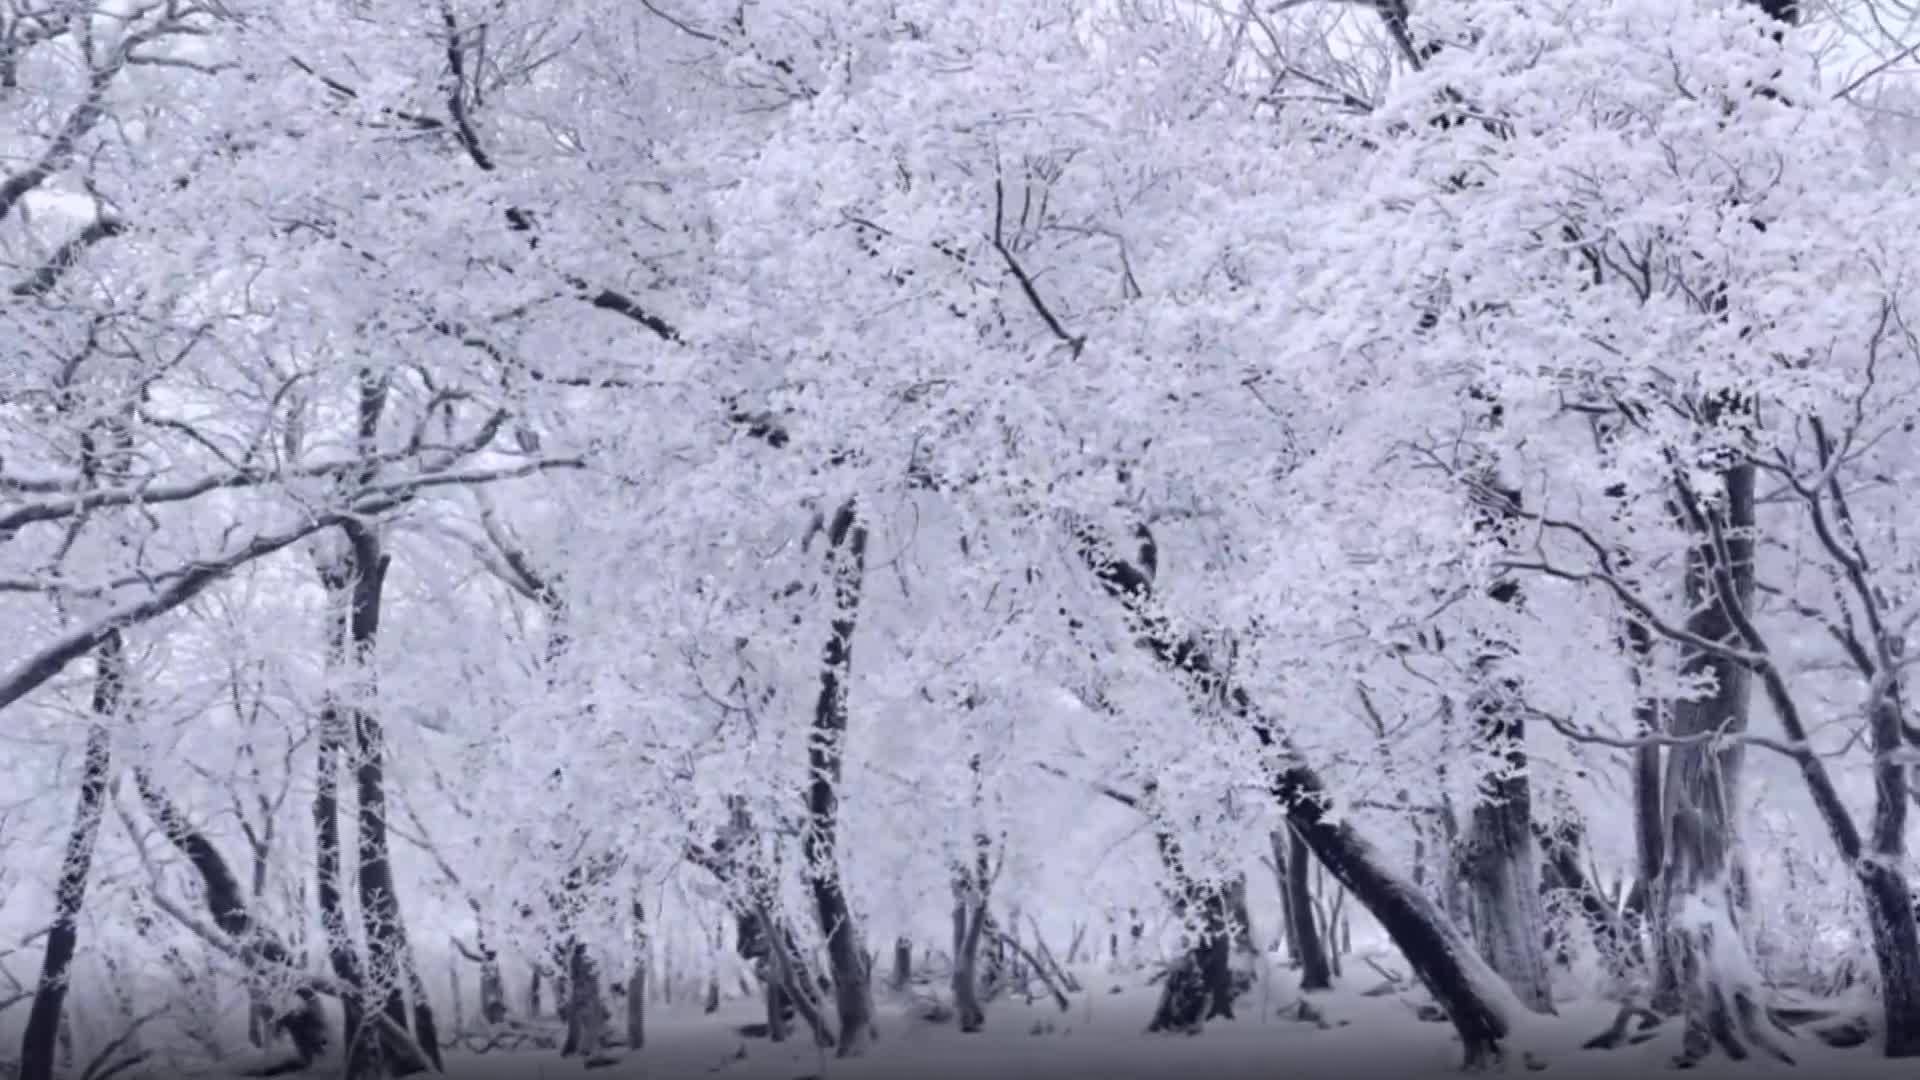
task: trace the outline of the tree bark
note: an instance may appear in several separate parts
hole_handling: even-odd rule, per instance
[[[1289,825],[1270,833],[1270,841],[1276,861],[1283,871],[1282,893],[1289,922],[1288,932],[1291,951],[1301,965],[1301,991],[1306,992],[1328,991],[1332,986],[1332,971],[1325,944],[1319,934],[1315,920],[1311,881],[1310,853],[1304,838]]]
[[[78,920],[82,910],[111,775],[112,722],[119,711],[127,672],[122,635],[114,630],[96,650],[96,670],[91,704],[94,721],[89,727],[80,789],[57,885],[55,915],[47,934],[42,967],[23,1037],[19,1080],[52,1080],[71,973],[71,964],[78,945]]]
[[[1761,1024],[1762,988],[1753,981],[1751,958],[1741,930],[1742,908],[1735,885],[1738,799],[1742,747],[1695,744],[1671,747],[1664,779],[1665,861],[1658,899],[1663,903],[1668,966],[1659,984],[1676,988],[1685,1022],[1682,1061],[1702,1061],[1717,1042],[1735,1060],[1747,1055],[1749,1041],[1774,1050]],[[1726,568],[1707,534],[1696,535],[1686,570],[1687,630],[1704,639],[1738,645],[1742,641],[1728,605],[1750,612],[1753,592],[1754,469],[1746,464],[1724,470],[1725,507],[1708,509],[1728,533]],[[1673,735],[1684,737],[1716,732],[1739,734],[1747,728],[1751,681],[1745,666],[1696,650],[1683,661],[1684,675],[1710,674],[1717,682],[1711,697],[1672,704]],[[1733,584],[1733,596],[1719,597],[1716,568]]]
[[[358,954],[346,914],[342,876],[342,842],[339,818],[339,771],[351,731],[349,712],[331,691],[323,702],[316,748],[316,784],[313,808],[315,832],[316,898],[330,966],[342,988],[343,1032],[348,1057],[347,1080],[374,1080],[383,1070],[378,1041],[370,1036],[366,1014],[365,987]],[[321,564],[322,581],[334,602],[335,611],[329,618],[329,669],[337,669],[348,657],[352,583],[338,564]]]
[[[1473,635],[1476,653],[1472,659],[1475,687],[1467,703],[1476,747],[1500,761],[1495,773],[1483,779],[1471,810],[1460,860],[1469,889],[1468,920],[1479,953],[1529,1008],[1544,1014],[1554,1013],[1550,967],[1544,954],[1546,928],[1532,827],[1532,791],[1525,745],[1525,709],[1519,680],[1501,672],[1502,663],[1513,653],[1512,643],[1498,633]],[[1507,529],[1519,515],[1521,492],[1503,484],[1492,465],[1484,469],[1474,512],[1474,529],[1504,550],[1509,544]],[[1501,608],[1521,611],[1525,600],[1517,582],[1502,578],[1486,589],[1488,598]],[[1499,406],[1492,408],[1493,422],[1498,423]]]
[[[1184,921],[1185,954],[1168,972],[1148,1031],[1198,1032],[1209,1018],[1233,1019],[1234,988],[1230,958],[1234,929],[1226,884],[1196,879],[1186,864],[1178,843],[1163,824],[1156,828],[1156,845],[1169,879],[1168,891],[1175,915]]]
[[[409,983],[417,980],[408,961],[410,950],[392,871],[387,822],[384,729],[372,700],[374,690],[372,673],[379,629],[383,589],[390,562],[375,531],[356,523],[342,527],[350,552],[338,571],[349,600],[347,645],[342,664],[354,672],[359,699],[343,706],[354,733],[357,841],[357,888],[367,952],[367,992],[379,995],[381,1010],[404,1031],[410,1027],[407,999]],[[430,1006],[424,999],[414,1002],[414,1009],[431,1023]]]
[[[1525,1008],[1487,967],[1417,887],[1389,867],[1379,850],[1348,823],[1327,816],[1328,794],[1324,781],[1299,755],[1286,735],[1243,688],[1222,672],[1197,638],[1180,633],[1171,619],[1159,609],[1149,578],[1131,563],[1113,558],[1104,539],[1093,528],[1080,523],[1074,527],[1082,558],[1106,592],[1130,614],[1137,642],[1181,680],[1192,695],[1207,707],[1223,707],[1269,754],[1268,776],[1271,794],[1322,865],[1367,907],[1450,1018],[1461,1039],[1467,1064],[1479,1067],[1502,1059],[1515,1008]]]
[[[837,862],[838,796],[848,719],[847,682],[851,672],[852,642],[863,585],[867,532],[857,521],[855,504],[850,500],[837,511],[827,531],[829,569],[835,610],[822,660],[821,684],[808,750],[810,777],[807,795],[808,820],[804,843],[815,909],[826,943],[840,1027],[836,1056],[853,1057],[865,1054],[875,1037],[871,984],[855,919],[844,893]]]
[[[1531,798],[1523,747],[1524,728],[1515,685],[1483,689],[1483,696],[1470,703],[1483,748],[1500,749],[1507,760],[1500,774],[1487,782],[1488,791],[1473,805],[1462,853],[1463,868],[1470,885],[1469,919],[1480,954],[1531,1010],[1554,1013],[1550,972],[1544,953],[1545,927],[1531,824]]]

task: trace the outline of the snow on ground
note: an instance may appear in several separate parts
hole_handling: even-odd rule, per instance
[[[675,1080],[710,1076],[722,1080],[951,1080],[1083,1077],[1122,1080],[1170,1077],[1216,1080],[1319,1078],[1408,1080],[1459,1075],[1460,1053],[1449,1025],[1416,1020],[1410,1002],[1394,997],[1367,998],[1359,992],[1379,982],[1372,974],[1350,975],[1344,987],[1311,998],[1332,1027],[1324,1030],[1293,1018],[1289,1007],[1300,1001],[1295,973],[1276,970],[1273,980],[1242,1000],[1237,1021],[1214,1021],[1198,1037],[1145,1034],[1157,993],[1136,974],[1083,973],[1086,992],[1076,995],[1067,1014],[1048,1000],[999,999],[990,1006],[987,1031],[968,1035],[910,1014],[906,1001],[882,993],[878,1045],[864,1058],[844,1061],[814,1051],[804,1040],[775,1046],[762,1038],[741,1038],[735,1028],[763,1019],[757,1002],[733,1001],[716,1014],[656,1009],[649,1021],[646,1049],[617,1065],[591,1071],[594,1080]],[[1881,1080],[1914,1076],[1914,1063],[1885,1060],[1871,1047],[1839,1052],[1806,1038],[1787,1042],[1800,1064],[1714,1061],[1682,1075],[1668,1064],[1678,1048],[1677,1030],[1652,1041],[1612,1051],[1582,1051],[1580,1044],[1606,1027],[1615,1009],[1604,1001],[1563,1002],[1559,1015],[1536,1040],[1547,1080],[1606,1080],[1664,1074],[1709,1080],[1725,1077],[1765,1076]],[[451,1080],[563,1080],[586,1073],[581,1064],[550,1051],[449,1056]],[[1528,1072],[1516,1062],[1509,1071],[1522,1076]]]

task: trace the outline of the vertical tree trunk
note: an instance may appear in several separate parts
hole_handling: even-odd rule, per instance
[[[910,987],[912,976],[912,941],[902,936],[896,939],[893,957],[892,985],[896,992],[903,993]]]
[[[117,629],[108,633],[95,652],[96,671],[91,704],[94,722],[90,725],[78,798],[57,883],[55,915],[47,934],[42,967],[23,1036],[19,1080],[52,1080],[70,978],[71,963],[77,949],[78,927],[111,775],[112,723],[119,711],[126,675],[123,638]]]
[[[960,1031],[967,1033],[979,1032],[983,1027],[985,1018],[979,992],[977,967],[980,941],[986,917],[985,898],[971,882],[972,874],[957,874],[954,886],[953,929],[953,959],[951,985],[955,1003],[956,1021]]]
[[[1734,885],[1741,747],[1696,744],[1671,747],[1663,787],[1667,842],[1661,889],[1670,970],[1661,981],[1677,987],[1686,1027],[1682,1061],[1702,1060],[1717,1042],[1735,1059],[1746,1056],[1748,1041],[1771,1047],[1758,1019],[1762,990],[1755,982]],[[1726,504],[1706,512],[1721,516],[1731,565],[1722,569],[1710,538],[1702,533],[1688,559],[1685,591],[1692,613],[1685,626],[1694,635],[1716,642],[1741,643],[1727,605],[1751,611],[1753,580],[1754,469],[1742,464],[1723,471]],[[1673,735],[1683,737],[1720,731],[1736,734],[1746,731],[1751,683],[1746,667],[1696,650],[1682,663],[1685,675],[1711,674],[1717,683],[1711,697],[1672,704]],[[1714,570],[1726,569],[1735,595],[1719,597]]]
[[[379,1008],[403,1031],[411,1026],[407,1003],[408,984],[418,980],[408,961],[410,951],[392,870],[387,824],[384,729],[374,704],[373,666],[379,627],[384,583],[390,562],[375,532],[362,526],[344,526],[348,552],[339,571],[350,604],[346,612],[347,646],[341,661],[354,675],[355,698],[342,707],[353,731],[357,814],[357,890],[367,950],[366,987],[379,1001]],[[415,1003],[415,1011],[431,1021],[430,1005],[423,999]],[[387,1063],[394,1076],[406,1075],[412,1070],[395,1062]]]
[[[1168,891],[1174,913],[1183,921],[1184,956],[1167,972],[1161,996],[1147,1030],[1197,1033],[1209,1018],[1233,1019],[1233,986],[1230,955],[1234,930],[1226,885],[1194,878],[1174,837],[1163,825],[1156,827],[1156,844],[1169,879]]]
[[[382,1070],[378,1041],[370,1037],[366,1023],[366,1005],[358,955],[346,915],[342,882],[342,845],[339,823],[339,766],[347,748],[348,721],[337,699],[330,694],[322,705],[316,751],[316,784],[313,808],[315,831],[316,899],[331,969],[342,986],[343,1034],[348,1057],[348,1080],[374,1080]],[[331,627],[330,666],[337,665],[345,654],[347,617],[344,610]],[[323,565],[322,574],[330,593],[341,597],[347,585],[332,575],[334,567]]]
[[[635,1051],[643,1050],[645,1043],[645,997],[647,989],[647,971],[650,958],[650,940],[643,901],[637,894],[632,902],[632,965],[627,988],[627,1044]]]
[[[504,1022],[509,1014],[505,983],[498,954],[482,925],[476,932],[477,952],[480,964],[479,995],[481,1017],[486,1024],[492,1025]]]
[[[828,530],[828,558],[835,612],[823,656],[821,683],[808,750],[810,777],[807,796],[808,822],[804,843],[815,908],[826,943],[840,1025],[837,1057],[863,1055],[875,1037],[872,992],[856,922],[843,890],[837,862],[838,794],[848,719],[847,682],[851,673],[852,643],[863,584],[867,532],[857,521],[855,504],[850,500],[837,511]]]
[[[1295,929],[1295,903],[1289,850],[1289,833],[1284,827],[1269,832],[1269,844],[1277,891],[1281,906],[1281,921],[1280,934],[1285,943],[1289,968],[1299,968],[1303,961],[1299,937]]]
[[[1286,901],[1291,949],[1301,965],[1301,991],[1308,992],[1330,990],[1332,985],[1332,967],[1316,923],[1310,875],[1310,853],[1304,838],[1289,825],[1269,835],[1276,860],[1284,870],[1283,893]],[[1283,831],[1287,850],[1281,850]]]
[[[1462,861],[1470,887],[1469,920],[1482,958],[1503,977],[1527,1006],[1542,1013],[1554,1013],[1549,968],[1544,954],[1545,928],[1531,825],[1531,801],[1522,746],[1524,731],[1518,704],[1490,691],[1487,697],[1470,704],[1479,725],[1483,747],[1507,747],[1508,764],[1471,811]]]
[[[1495,633],[1475,635],[1474,691],[1467,704],[1476,746],[1502,763],[1493,775],[1484,780],[1469,816],[1461,862],[1469,888],[1468,921],[1479,953],[1529,1008],[1548,1015],[1554,1012],[1550,967],[1544,952],[1546,923],[1541,902],[1538,867],[1532,832],[1532,795],[1525,744],[1524,707],[1520,682],[1499,670],[1512,651],[1511,643]],[[1475,529],[1503,548],[1507,545],[1505,528],[1520,514],[1520,491],[1502,485],[1493,466],[1485,469],[1475,509]],[[1488,598],[1504,608],[1521,610],[1524,599],[1516,581],[1497,580],[1487,591]]]
[[[571,949],[569,967],[570,994],[569,1013],[570,1041],[588,1069],[613,1063],[606,1050],[608,1012],[603,998],[600,973],[587,945],[576,938]]]

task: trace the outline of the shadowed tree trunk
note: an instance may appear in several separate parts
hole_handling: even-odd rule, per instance
[[[112,723],[120,709],[127,671],[121,632],[113,630],[95,651],[96,670],[91,705],[94,722],[89,726],[80,789],[57,884],[55,914],[47,934],[42,967],[23,1036],[18,1080],[52,1080],[73,960],[78,944],[78,920],[82,910],[111,774]]]
[[[808,747],[810,778],[807,791],[808,815],[804,846],[816,914],[825,938],[840,1026],[836,1056],[851,1057],[863,1055],[875,1037],[871,984],[854,916],[844,893],[837,863],[838,795],[848,717],[847,683],[851,672],[852,642],[863,585],[867,532],[857,521],[855,504],[851,500],[839,508],[827,529],[828,563],[835,610],[822,660],[821,686]]]
[[[1279,868],[1291,951],[1301,966],[1301,991],[1308,992],[1328,990],[1333,985],[1331,964],[1316,924],[1311,884],[1310,852],[1304,839],[1289,825],[1269,833],[1273,855]]]

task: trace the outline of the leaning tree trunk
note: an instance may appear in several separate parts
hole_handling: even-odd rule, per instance
[[[56,888],[56,909],[47,933],[42,968],[23,1037],[18,1080],[52,1080],[73,960],[78,944],[78,920],[84,904],[90,870],[111,777],[111,723],[119,710],[127,672],[121,632],[111,630],[96,651],[96,669],[91,705],[94,721],[89,727],[79,795]]]
[[[1110,597],[1123,606],[1131,618],[1136,641],[1182,681],[1195,698],[1209,707],[1224,707],[1267,752],[1270,792],[1321,864],[1364,905],[1397,946],[1455,1026],[1468,1064],[1476,1067],[1502,1060],[1515,1014],[1526,1009],[1414,884],[1389,867],[1382,853],[1348,823],[1328,815],[1329,793],[1323,779],[1302,759],[1289,738],[1243,687],[1220,669],[1197,637],[1182,634],[1154,597],[1150,578],[1132,563],[1114,558],[1099,531],[1079,522],[1074,529],[1083,560]]]
[[[1269,834],[1275,860],[1281,871],[1285,913],[1289,921],[1288,932],[1291,950],[1301,965],[1301,990],[1306,993],[1332,989],[1331,963],[1316,923],[1311,883],[1310,851],[1300,833],[1289,825]]]
[[[838,796],[848,718],[847,683],[851,672],[852,642],[862,590],[867,532],[857,521],[855,504],[850,500],[837,511],[828,530],[828,561],[835,609],[822,662],[821,686],[808,747],[810,778],[807,791],[808,816],[804,844],[816,914],[826,943],[840,1025],[837,1057],[864,1055],[875,1037],[871,984],[855,919],[844,892],[837,863]]]

